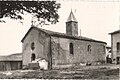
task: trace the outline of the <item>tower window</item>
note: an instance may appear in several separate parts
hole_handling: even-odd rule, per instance
[[[91,52],[91,45],[88,45],[87,50],[89,52]]]
[[[69,22],[68,24],[67,22],[67,26],[70,26]]]
[[[76,26],[76,24],[73,25]]]
[[[69,49],[70,53],[70,54],[74,54],[73,45],[73,43],[70,43],[69,47],[70,51]]]

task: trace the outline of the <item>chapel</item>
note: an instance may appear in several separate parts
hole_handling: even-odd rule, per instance
[[[66,33],[61,33],[48,30],[47,30],[33,26],[30,27],[30,28],[21,41],[22,43],[22,56],[23,66],[28,66],[28,64],[35,60],[39,58],[44,59],[48,62],[48,69],[53,69],[57,68],[68,67],[75,64],[86,63],[90,63],[92,64],[96,62],[104,62],[105,60],[106,42],[101,41],[81,36],[78,36],[78,22],[74,15],[72,11],[71,11],[68,18],[66,22]]]

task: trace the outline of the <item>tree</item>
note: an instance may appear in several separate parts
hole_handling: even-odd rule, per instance
[[[58,12],[57,14],[59,7],[60,9],[60,3],[58,3],[55,1],[41,1],[37,0],[39,1],[0,1],[0,9],[1,7],[0,15],[0,19],[4,18],[5,17],[10,17],[12,19],[20,19],[20,20],[24,19],[21,14],[25,15],[23,14],[26,12],[32,14],[33,16],[34,17],[38,19],[38,21],[41,21],[41,23],[50,22],[52,24],[54,24],[58,22],[59,17]],[[1,20],[0,22],[2,22]]]

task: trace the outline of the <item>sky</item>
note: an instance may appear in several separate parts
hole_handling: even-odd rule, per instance
[[[108,46],[111,46],[111,39],[110,35],[107,34],[109,33],[118,30],[120,27],[119,28],[120,22],[120,2],[99,2],[89,2],[81,0],[58,0],[59,3],[61,3],[61,7],[58,12],[59,16],[60,16],[59,21],[59,23],[53,25],[49,25],[40,27],[40,26],[38,27],[43,28],[49,30],[58,32],[65,33],[66,29],[66,25],[65,23],[72,9],[73,12],[78,22],[78,31],[80,36],[80,29],[81,31],[81,36],[82,36],[106,42]],[[22,45],[21,41],[24,36],[27,32],[31,26],[31,19],[32,21],[31,15],[27,14],[25,16],[24,14],[24,19],[23,24],[18,20],[12,20],[9,18],[5,18],[3,19],[7,22],[5,23],[0,23],[0,55],[7,55],[15,53],[21,53],[22,51]]]

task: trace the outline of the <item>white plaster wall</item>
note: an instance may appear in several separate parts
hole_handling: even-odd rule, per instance
[[[111,35],[111,39],[112,49],[112,58],[115,59],[116,59],[116,56],[119,55],[120,55],[120,54],[117,54],[117,42],[120,42],[120,33],[116,33],[116,34]]]

